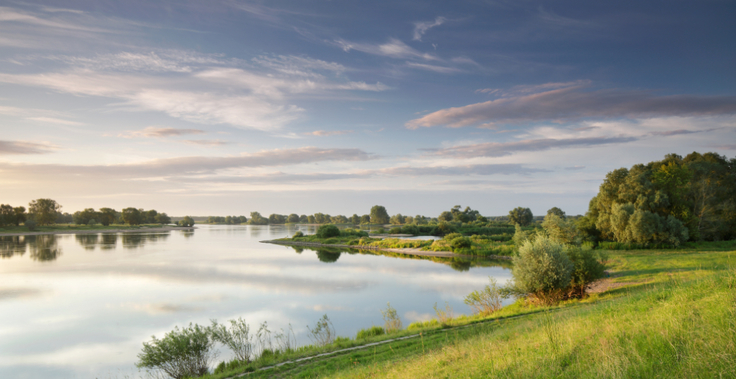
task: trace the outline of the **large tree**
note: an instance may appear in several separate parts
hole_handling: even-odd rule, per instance
[[[29,203],[29,213],[34,221],[39,225],[49,225],[54,223],[62,207],[61,205],[54,200],[41,198],[41,199],[34,200]]]
[[[142,220],[142,216],[140,210],[136,208],[130,207],[122,210],[122,221],[130,225],[137,225],[141,224]]]
[[[371,208],[370,217],[371,223],[376,224],[388,224],[390,220],[389,214],[384,206],[376,205]]]
[[[517,207],[509,212],[509,219],[512,224],[518,224],[521,226],[526,226],[532,223],[534,217],[532,211],[528,208],[521,207]]]
[[[100,208],[98,216],[99,218],[98,222],[99,221],[102,225],[107,226],[108,226],[114,223],[116,218],[116,212],[114,209],[110,208]]]

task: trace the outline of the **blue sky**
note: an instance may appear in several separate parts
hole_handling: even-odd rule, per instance
[[[0,11],[0,202],[21,205],[41,196],[57,199],[69,213],[87,207],[144,207],[179,215],[214,215],[260,213],[367,213],[372,205],[384,204],[390,213],[435,215],[457,204],[468,205],[486,215],[503,215],[516,206],[528,206],[537,215],[556,205],[570,214],[582,214],[608,171],[662,158],[666,154],[714,151],[732,158],[736,149],[736,3],[725,1],[670,2],[500,1],[431,2],[285,1],[225,1],[217,2],[97,1],[1,2]]]

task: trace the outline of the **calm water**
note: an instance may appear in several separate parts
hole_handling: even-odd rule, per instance
[[[401,258],[374,254],[317,252],[257,242],[293,234],[297,230],[313,232],[309,227],[200,226],[193,232],[178,231],[125,234],[71,235],[0,238],[0,378],[113,378],[136,377],[140,375],[134,365],[143,342],[190,322],[208,325],[210,319],[225,320],[243,316],[255,330],[261,321],[267,321],[272,331],[292,324],[299,344],[307,344],[306,325],[312,326],[326,313],[341,336],[354,336],[359,329],[383,324],[380,311],[389,302],[398,312],[406,326],[413,321],[428,319],[434,315],[433,304],[449,302],[457,314],[471,312],[461,300],[470,292],[486,285],[491,275],[503,284],[510,276],[510,270],[488,261],[441,261]],[[220,360],[229,358],[227,349],[221,349]]]

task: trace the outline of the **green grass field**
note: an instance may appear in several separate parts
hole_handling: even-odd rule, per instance
[[[254,369],[247,377],[296,377],[301,378],[334,377],[366,378],[383,377],[419,378],[546,377],[658,378],[705,378],[736,377],[736,260],[735,241],[724,243],[700,243],[677,250],[647,250],[611,251],[608,265],[612,276],[604,280],[606,290],[582,300],[571,300],[552,307],[531,306],[519,301],[488,317],[473,316],[457,318],[444,327],[439,325],[416,328],[366,341],[344,340],[327,348],[305,347],[298,352],[264,358],[252,364],[208,377],[223,378]],[[261,370],[257,369],[279,362],[401,336],[415,337]]]

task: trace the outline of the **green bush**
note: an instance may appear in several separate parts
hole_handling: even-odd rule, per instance
[[[462,234],[458,233],[449,233],[451,234],[446,234],[443,238],[444,240],[449,241],[450,241],[456,238],[462,237]]]
[[[391,228],[389,231],[390,234],[401,234],[402,232],[402,228],[400,227],[393,227],[395,228]]]
[[[378,326],[374,326],[368,329],[361,329],[357,334],[356,339],[361,340],[361,339],[365,339],[371,337],[379,336],[385,334],[385,331],[383,327]]]
[[[24,223],[24,224],[29,230],[30,231],[34,231],[36,228],[37,224],[35,220],[26,220]]]
[[[302,231],[297,231],[292,238],[304,237],[304,235]]]
[[[500,309],[502,296],[499,288],[495,279],[489,276],[490,281],[490,285],[488,285],[481,291],[474,291],[465,298],[464,303],[469,306],[475,311],[473,313],[490,314]]]
[[[143,351],[138,354],[139,362],[135,363],[137,367],[163,371],[171,377],[176,379],[205,375],[211,362],[215,357],[213,352],[214,340],[210,336],[209,329],[190,322],[189,326],[181,329],[177,327],[159,340],[153,335],[152,342],[143,342]]]
[[[329,238],[325,240],[322,242],[325,244],[335,244],[339,243],[339,240],[336,238]]]
[[[210,327],[210,331],[212,338],[226,346],[232,350],[236,359],[245,363],[249,363],[254,349],[254,342],[250,333],[250,329],[247,323],[241,318],[229,320],[229,327],[222,324],[218,324],[216,320],[212,320],[212,324]]]
[[[568,258],[563,245],[553,241],[545,236],[538,236],[534,239],[525,241],[520,247],[518,255],[514,256],[512,271],[513,279],[512,290],[517,293],[530,295],[544,303],[552,303],[564,298],[565,290],[569,287],[575,264]]]
[[[588,249],[571,246],[567,250],[567,255],[574,265],[574,269],[571,275],[570,287],[573,295],[577,297],[583,297],[585,294],[585,289],[587,285],[604,276],[605,265],[601,263],[605,258],[598,253]]]
[[[470,238],[466,237],[459,237],[451,240],[450,243],[454,251],[462,249],[467,249],[471,247],[472,247],[472,242]]]
[[[318,228],[316,233],[317,237],[321,238],[325,238],[336,237],[340,236],[340,231],[338,227],[334,225],[328,224],[324,224],[326,225],[322,225]]]

